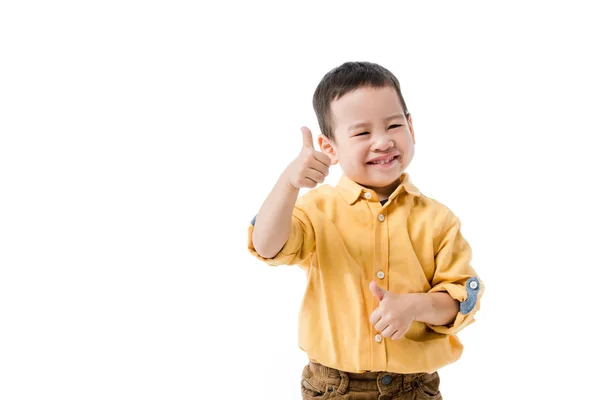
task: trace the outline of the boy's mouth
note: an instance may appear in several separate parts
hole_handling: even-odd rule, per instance
[[[380,157],[371,161],[367,162],[368,165],[388,165],[392,163],[398,159],[400,155],[389,155],[391,156],[384,157]]]

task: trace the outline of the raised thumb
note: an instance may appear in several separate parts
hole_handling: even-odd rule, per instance
[[[305,127],[301,128],[303,139],[303,146],[309,148],[314,149],[313,139],[312,134],[309,128]]]
[[[380,301],[382,301],[385,296],[387,292],[387,291],[379,287],[375,282],[376,281],[371,281],[369,287],[374,296]]]

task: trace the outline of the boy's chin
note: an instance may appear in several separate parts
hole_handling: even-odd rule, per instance
[[[374,186],[379,187],[386,187],[393,184],[398,182],[404,170],[398,169],[394,171],[389,173],[388,173],[383,176],[379,176],[371,177],[371,181],[372,181]]]
[[[390,187],[390,186],[399,184],[400,176],[401,178],[402,173],[398,173],[397,176],[394,173],[394,177],[390,177],[385,179],[366,179],[364,184],[362,183],[363,186],[368,187],[374,189],[384,189]]]

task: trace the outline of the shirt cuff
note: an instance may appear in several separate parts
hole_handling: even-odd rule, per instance
[[[252,221],[248,229],[248,249],[251,254],[256,258],[266,263],[271,266],[288,265],[292,264],[297,252],[297,245],[294,245],[291,240],[287,241],[284,246],[274,257],[270,258],[265,258],[259,255],[254,247],[252,238],[256,216],[255,216]]]
[[[457,333],[470,324],[475,321],[474,316],[475,312],[479,309],[479,300],[483,291],[483,285],[476,276],[468,279],[464,285],[452,284],[443,284],[436,286],[429,291],[429,293],[446,291],[452,298],[460,302],[459,311],[455,319],[451,324],[442,326],[427,324],[429,328],[438,333],[452,335]]]

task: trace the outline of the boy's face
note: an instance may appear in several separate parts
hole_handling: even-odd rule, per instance
[[[411,116],[406,117],[397,93],[392,87],[374,88],[367,87],[357,89],[332,102],[331,107],[332,124],[334,131],[334,141],[321,135],[318,140],[322,151],[330,156],[333,164],[339,162],[344,174],[357,183],[372,189],[381,196],[389,196],[395,189],[401,174],[413,159],[415,142]]]

